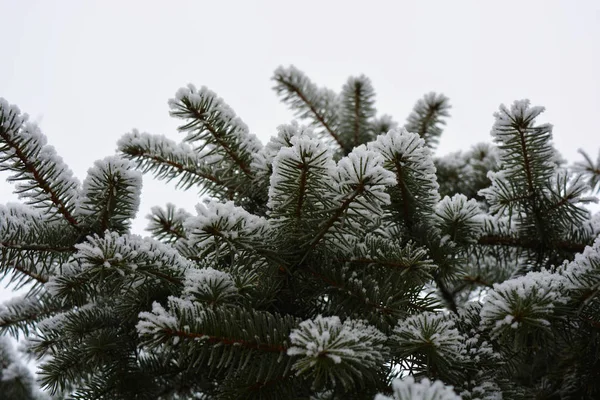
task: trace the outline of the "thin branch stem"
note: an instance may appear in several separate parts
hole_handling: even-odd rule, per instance
[[[283,345],[271,345],[254,343],[246,340],[210,335],[199,333],[186,332],[172,329],[165,329],[164,332],[170,335],[191,339],[200,339],[212,344],[218,344],[236,346],[241,346],[249,349],[253,349],[268,352],[273,352],[278,353],[287,351],[287,348]]]

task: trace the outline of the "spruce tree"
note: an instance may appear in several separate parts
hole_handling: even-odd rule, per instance
[[[600,397],[600,219],[582,206],[599,190],[600,164],[585,154],[585,160],[569,168],[552,145],[552,126],[535,122],[544,109],[523,100],[498,110],[492,130],[493,144],[477,144],[470,150],[441,157],[433,156],[451,106],[447,97],[431,92],[417,102],[404,127],[387,115],[376,115],[374,87],[366,76],[350,78],[339,93],[315,86],[299,69],[279,67],[274,73],[275,91],[300,120],[277,128],[277,134],[264,146],[225,102],[209,89],[188,85],[168,101],[172,116],[181,120],[182,142],[133,130],[118,142],[118,154],[96,162],[80,184],[34,123],[14,105],[0,99],[0,169],[8,172],[23,203],[0,205],[0,271],[15,287],[29,285],[29,292],[0,308],[0,333],[25,336],[28,351],[39,358],[39,382],[49,393],[73,399],[523,399],[591,399]],[[171,204],[153,208],[148,218],[151,238],[131,234],[131,222],[137,213],[143,172],[203,195],[194,213]]]

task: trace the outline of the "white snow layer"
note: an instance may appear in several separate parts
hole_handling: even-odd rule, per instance
[[[414,377],[410,376],[403,379],[395,379],[392,383],[393,395],[391,397],[379,394],[375,397],[375,400],[459,400],[462,398],[453,391],[453,387],[444,385],[441,381],[438,380],[432,383],[429,379],[425,378],[419,382],[415,382]]]

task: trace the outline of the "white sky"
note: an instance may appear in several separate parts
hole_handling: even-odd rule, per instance
[[[0,0],[0,95],[31,115],[81,181],[94,160],[113,154],[119,137],[133,128],[180,139],[175,129],[178,122],[168,116],[167,100],[184,84],[206,85],[225,99],[265,144],[278,125],[292,120],[292,116],[273,93],[270,79],[276,66],[293,64],[308,74],[316,84],[339,90],[349,75],[365,74],[370,77],[377,92],[378,110],[403,122],[417,99],[431,90],[449,95],[453,108],[437,154],[464,149],[477,142],[490,140],[489,133],[498,104],[524,98],[547,108],[542,120],[554,123],[554,144],[570,162],[579,159],[576,150],[582,146],[595,158],[600,147],[600,132],[597,119],[600,108],[600,1],[368,1],[236,1],[74,1]],[[192,210],[199,197],[193,192],[181,192],[145,176],[142,205],[133,229],[142,234],[150,206],[173,202]],[[0,204],[16,199],[5,180],[6,174],[0,174]]]

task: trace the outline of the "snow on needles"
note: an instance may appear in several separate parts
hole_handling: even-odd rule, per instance
[[[453,391],[453,386],[445,386],[442,382],[438,380],[432,383],[429,379],[425,378],[418,382],[417,383],[411,375],[403,379],[395,379],[392,383],[393,395],[391,397],[379,394],[375,397],[375,400],[459,400],[462,398]]]
[[[490,329],[493,337],[498,337],[504,333],[506,329],[512,329],[516,335],[522,327],[525,331],[533,329],[544,329],[550,325],[552,319],[560,316],[557,308],[566,303],[581,290],[592,290],[600,281],[600,238],[597,238],[593,245],[586,247],[583,253],[577,254],[572,262],[566,262],[557,268],[555,273],[545,270],[538,272],[531,272],[526,275],[495,284],[489,292],[481,311],[481,327]]]
[[[188,243],[192,246],[200,249],[204,251],[215,245],[220,246],[222,241],[234,241],[238,243],[262,238],[264,231],[267,227],[267,220],[261,217],[253,215],[245,210],[241,207],[235,206],[234,202],[230,201],[223,203],[214,200],[210,200],[206,205],[200,204],[196,206],[197,216],[189,220],[186,224],[186,229],[189,233],[188,238]]]
[[[316,138],[316,137],[312,129],[305,126],[300,126],[296,121],[292,121],[291,124],[284,124],[277,127],[277,135],[271,137],[268,143],[258,152],[253,155],[253,160],[251,166],[253,170],[257,171],[257,175],[269,178],[272,172],[272,165],[275,158],[281,149],[285,147],[293,147],[292,138],[296,136],[302,136],[310,138]]]
[[[404,321],[399,321],[397,325],[394,329],[394,339],[401,348],[412,349],[417,349],[431,346],[440,357],[456,362],[462,360],[465,347],[465,339],[456,328],[454,328],[455,323],[445,315],[431,312],[426,312],[406,318]]]
[[[564,264],[559,267],[557,272],[565,277],[568,281],[567,287],[572,290],[594,290],[600,283],[600,237],[597,237],[592,246],[587,246],[583,252],[576,255],[573,261]]]
[[[268,207],[272,210],[285,209],[294,198],[296,192],[304,190],[310,195],[318,195],[318,188],[324,189],[328,185],[334,185],[332,178],[335,171],[335,164],[327,145],[309,134],[293,135],[289,140],[291,147],[281,147],[272,163],[273,172],[270,178],[269,198]],[[304,189],[301,185],[304,180]]]
[[[95,161],[94,166],[88,170],[88,175],[84,181],[81,201],[78,207],[78,212],[83,216],[98,215],[105,206],[105,199],[115,195],[117,207],[113,211],[116,213],[124,213],[124,215],[111,215],[111,217],[122,218],[126,219],[133,218],[139,207],[142,182],[142,175],[140,171],[135,170],[133,164],[129,161],[117,156],[111,156],[103,159]]]
[[[379,135],[375,141],[368,143],[368,149],[380,153],[385,160],[384,166],[388,169],[399,173],[402,171],[395,171],[399,167],[406,170],[415,175],[415,179],[421,183],[424,195],[419,202],[434,205],[439,199],[438,190],[439,186],[437,182],[436,171],[430,149],[426,146],[425,142],[418,134],[409,132],[403,128],[401,129],[393,129],[384,135]]]
[[[178,143],[170,139],[163,135],[154,135],[134,129],[131,133],[124,134],[117,144],[120,151],[126,152],[128,148],[135,148],[148,149],[168,159],[179,159],[188,161],[189,164],[196,165],[211,165],[216,164],[222,161],[222,156],[214,153],[211,148],[195,149],[187,143]]]
[[[290,335],[290,339],[293,346],[288,349],[287,355],[300,357],[293,366],[298,375],[303,374],[311,374],[316,366],[327,359],[336,364],[348,364],[365,368],[375,368],[384,361],[387,350],[384,345],[387,337],[375,328],[360,320],[354,320],[348,319],[342,323],[338,316],[324,317],[319,315],[315,319],[303,321],[298,328],[293,330]]]
[[[352,189],[361,186],[381,205],[389,204],[390,199],[388,194],[385,192],[385,188],[396,184],[396,179],[393,173],[387,170],[383,167],[384,159],[380,153],[376,151],[370,150],[364,145],[360,145],[353,150],[350,154],[339,161],[337,166],[340,186]]]
[[[187,119],[191,119],[204,122],[197,124],[189,124],[180,129],[189,131],[185,141],[193,142],[199,138],[196,128],[214,130],[217,125],[226,130],[228,135],[236,142],[242,152],[251,155],[259,151],[263,147],[260,141],[254,134],[250,134],[247,126],[224,101],[213,92],[204,86],[198,89],[192,84],[188,84],[188,86],[179,89],[176,93],[175,98],[170,99],[168,103],[171,109],[171,115],[180,118]]]
[[[44,208],[48,207],[53,208],[57,207],[57,202],[63,202],[66,207],[72,206],[77,201],[80,183],[74,176],[72,172],[56,152],[53,146],[47,145],[47,139],[35,123],[30,122],[28,114],[20,114],[19,108],[8,103],[4,98],[0,98],[0,149],[7,154],[0,163],[0,170],[8,170],[16,173],[7,180],[17,181],[16,190],[20,198],[29,199],[29,203],[36,207]],[[32,164],[24,173],[23,159]],[[43,181],[47,188],[46,190],[40,190],[39,181]],[[59,193],[60,199],[54,199],[48,190],[53,194]],[[35,174],[31,173],[31,168],[35,168]],[[17,157],[17,149],[20,155]]]
[[[521,326],[538,327],[545,327],[551,324],[549,320],[553,317],[555,305],[567,302],[563,289],[565,281],[564,277],[545,270],[538,272],[531,272],[524,276],[494,284],[493,290],[489,292],[481,311],[481,322],[484,327],[490,328],[493,337],[498,337],[508,327],[518,330]]]
[[[75,246],[78,250],[74,257],[75,261],[64,266],[63,273],[64,277],[81,276],[91,285],[96,279],[100,285],[112,281],[104,278],[107,274],[115,273],[123,277],[128,276],[132,286],[139,285],[153,278],[157,280],[166,279],[170,276],[183,276],[184,271],[193,267],[192,262],[183,257],[172,247],[150,238],[127,234],[121,235],[115,232],[106,231],[102,237],[96,235],[87,237],[86,241]],[[62,290],[65,283],[62,279],[57,279],[53,277],[46,285],[47,290],[52,294],[58,293]],[[126,290],[126,284],[123,290]]]
[[[435,213],[438,219],[438,225],[444,234],[451,234],[451,240],[469,242],[475,240],[483,230],[485,214],[482,211],[478,203],[475,199],[468,199],[464,194],[456,194],[452,197],[446,196],[435,206]]]
[[[182,298],[194,300],[208,301],[214,304],[222,302],[238,295],[238,291],[232,277],[227,273],[208,267],[207,268],[197,269],[192,268],[186,271]]]
[[[31,208],[20,203],[9,203],[5,205],[0,204],[0,239],[4,240],[17,235],[22,235],[41,228],[42,224],[46,222],[43,214],[40,210]]]
[[[178,327],[178,321],[176,317],[165,310],[165,309],[159,302],[154,302],[152,305],[152,312],[141,312],[139,315],[140,320],[136,326],[137,330],[140,335],[154,335],[165,329],[169,329],[176,330]]]

